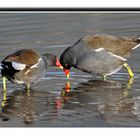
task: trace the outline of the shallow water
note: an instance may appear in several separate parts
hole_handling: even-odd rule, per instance
[[[71,89],[67,89],[66,86],[68,83],[63,72],[57,68],[49,68],[44,78],[40,80],[37,84],[33,86],[31,91],[25,91],[23,86],[15,85],[7,81],[7,92],[5,93],[1,92],[0,97],[1,106],[0,109],[0,127],[5,127],[9,126],[16,127],[36,127],[34,126],[43,127],[111,127],[140,126],[140,68],[140,47],[132,53],[132,57],[128,62],[135,73],[135,77],[133,81],[129,80],[129,77],[125,69],[120,70],[119,72],[107,78],[107,81],[102,81],[100,76],[92,75],[73,69],[72,68],[70,81]],[[0,58],[1,60],[10,53],[23,48],[29,48],[34,49],[41,53],[47,52],[51,52],[59,56],[67,46],[74,43],[82,36],[88,34],[104,33],[118,35],[139,35],[140,31],[140,14],[99,14],[95,13],[75,14],[47,14],[49,13],[39,14],[24,13],[4,14],[0,13]],[[2,92],[2,79],[0,79],[0,89]]]

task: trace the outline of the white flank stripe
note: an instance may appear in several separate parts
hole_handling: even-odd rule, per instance
[[[104,48],[99,48],[94,50],[96,51],[97,52],[104,50]]]
[[[130,50],[133,50],[139,47],[140,45],[139,43],[138,45],[137,45]]]
[[[31,69],[37,67],[38,67],[39,62],[43,59],[40,58],[37,63],[30,67],[30,69],[28,69],[25,73],[25,75],[30,72]]]
[[[26,75],[29,71],[30,73],[30,69],[26,71],[24,75]]]
[[[13,60],[12,65],[12,67],[17,70],[23,70],[26,66],[26,65],[21,63],[15,62]]]
[[[30,67],[31,68],[39,67],[38,66],[39,62],[43,59],[40,58],[37,63]]]
[[[120,56],[114,54],[110,52],[107,52],[113,56],[118,58],[124,61],[128,60]]]

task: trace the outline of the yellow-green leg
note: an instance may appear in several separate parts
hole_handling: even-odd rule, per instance
[[[130,78],[133,78],[134,77],[134,73],[132,71],[130,67],[126,62],[123,66],[126,68],[129,74]]]
[[[105,81],[106,80],[106,76],[104,76],[106,75],[102,76],[102,80]]]
[[[3,92],[3,99],[1,103],[1,106],[4,107],[5,105],[5,103],[7,99],[7,94],[6,90],[4,91]]]
[[[122,66],[124,66],[126,68],[129,74],[130,78],[128,82],[127,87],[124,92],[124,97],[127,97],[129,94],[128,90],[130,90],[134,81],[134,74],[131,69],[129,65],[126,63]]]
[[[124,90],[124,97],[127,97],[129,95],[129,91],[132,87],[133,81],[134,83],[134,78],[130,78],[125,89]]]
[[[3,77],[3,91],[6,91],[6,77]]]
[[[30,84],[27,84],[26,86],[26,90],[29,90],[30,88]]]
[[[27,84],[26,87],[27,95],[30,96],[30,84]]]

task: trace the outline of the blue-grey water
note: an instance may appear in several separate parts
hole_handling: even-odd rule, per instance
[[[31,91],[25,91],[23,86],[16,85],[9,82],[7,82],[7,92],[2,93],[2,78],[0,78],[0,88],[1,92],[0,97],[0,127],[76,127],[119,127],[140,126],[140,52],[140,48],[137,48],[132,54],[131,58],[128,61],[135,75],[134,80],[129,80],[128,72],[124,68],[117,73],[107,78],[107,81],[102,81],[99,76],[89,74],[73,69],[72,68],[70,82],[71,88],[70,90],[66,88],[67,80],[62,70],[57,68],[49,68],[44,78],[40,80],[37,84],[33,86]],[[56,54],[58,58],[66,47],[74,43],[81,37],[88,34],[94,34],[99,33],[125,36],[140,35],[140,13],[125,14],[121,13],[59,13],[0,13],[0,61],[9,54],[24,48],[32,48],[40,53],[49,52]]]

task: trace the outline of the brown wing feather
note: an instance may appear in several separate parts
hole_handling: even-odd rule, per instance
[[[124,57],[128,57],[132,48],[136,46],[138,43],[136,38],[134,37],[120,37],[108,35],[100,34],[102,35],[96,35],[90,36],[90,35],[83,37],[83,41],[87,47],[91,47],[95,49],[101,48],[105,48],[108,51],[117,55]]]
[[[39,55],[35,52],[31,50],[27,49],[23,49],[25,50],[20,50],[8,56],[3,60],[6,61],[13,61],[25,64],[30,66],[36,64],[37,63],[39,59]]]

